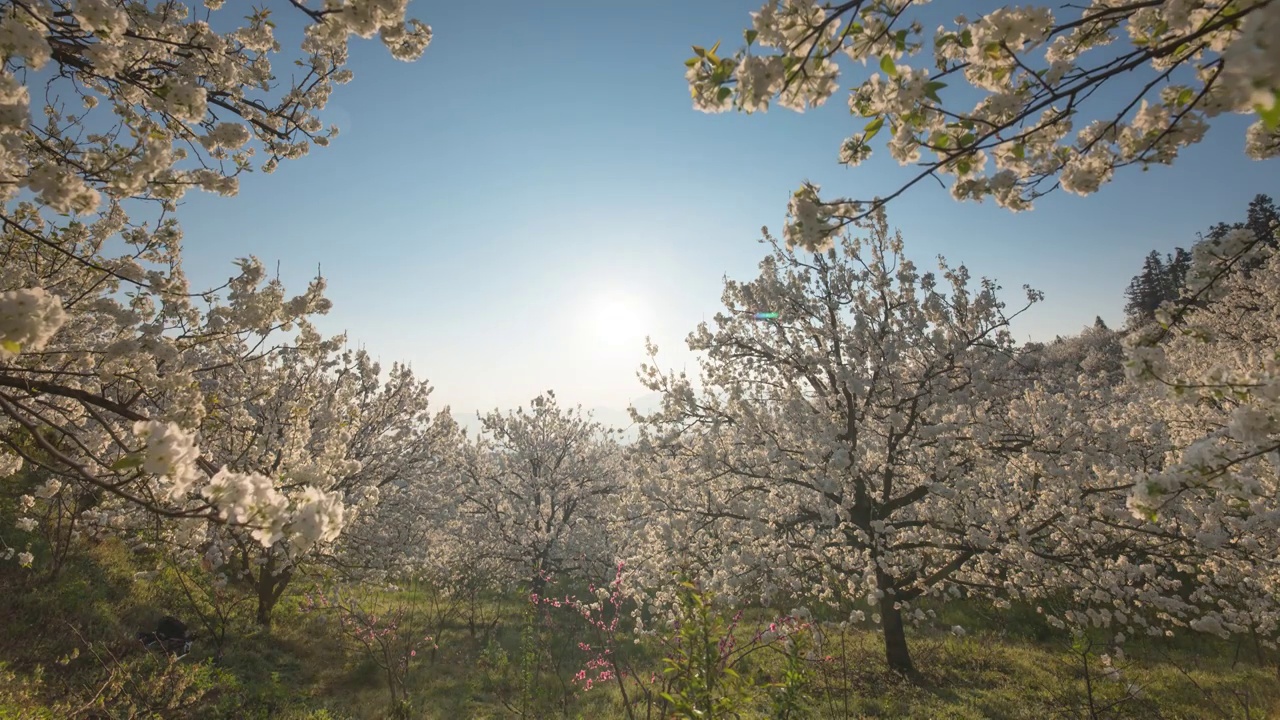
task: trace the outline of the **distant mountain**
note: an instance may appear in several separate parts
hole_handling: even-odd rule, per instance
[[[637,435],[637,430],[633,424],[627,408],[609,407],[600,406],[586,409],[596,421],[606,426],[619,429],[624,440],[633,440]],[[661,407],[661,393],[650,393],[631,400],[631,406],[643,413],[653,413]],[[452,414],[455,421],[468,432],[468,436],[473,437],[479,432],[480,425],[476,412],[465,412],[454,410]]]
[[[589,409],[594,419],[608,426],[623,429],[633,424],[627,408],[607,407],[595,407]],[[651,413],[659,409],[661,405],[661,395],[657,393],[652,393],[632,400],[631,405],[642,413]]]

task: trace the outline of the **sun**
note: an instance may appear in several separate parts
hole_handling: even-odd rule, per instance
[[[645,336],[650,334],[649,324],[652,318],[643,303],[635,296],[618,292],[608,292],[589,299],[586,311],[588,339],[596,344],[611,348],[641,349]]]

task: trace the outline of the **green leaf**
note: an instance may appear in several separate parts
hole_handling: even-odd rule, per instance
[[[963,147],[971,145],[975,141],[976,137],[973,132],[966,132],[965,134],[961,135],[959,139],[958,138],[959,145]]]
[[[898,73],[894,61],[890,55],[884,55],[880,61],[880,66],[881,70],[891,77],[896,77]]]
[[[863,142],[869,142],[880,130],[884,123],[884,116],[878,116],[866,125],[863,132]]]
[[[1280,89],[1273,91],[1272,103],[1270,108],[1265,108],[1259,104],[1254,107],[1267,130],[1275,130],[1280,129]]]
[[[958,173],[962,175],[969,173],[972,166],[968,158],[962,158],[957,161],[956,166]]]
[[[699,46],[692,46],[692,49],[696,56],[701,58],[706,56],[706,49]]]
[[[143,463],[143,457],[139,454],[131,454],[123,457],[113,463],[110,468],[115,471],[123,471],[140,467]]]
[[[744,31],[744,36],[745,40],[748,45],[752,44],[758,36],[758,31],[752,29],[748,29]]]
[[[947,86],[946,83],[938,81],[933,81],[926,83],[924,90],[927,97],[935,102],[941,102],[937,92]]]
[[[721,87],[717,92],[717,100],[722,101],[730,96],[732,92],[731,88],[725,87]]]
[[[0,340],[0,348],[3,348],[7,352],[17,355],[21,350],[21,344],[15,341],[7,340]]]
[[[973,42],[971,30],[966,29],[959,35],[959,41],[962,47],[968,48],[973,46]]]
[[[1176,99],[1176,104],[1180,106],[1186,106],[1194,99],[1194,91],[1190,88],[1184,88],[1178,95]]]
[[[699,58],[694,57],[687,59],[684,63],[686,67],[692,67],[696,65],[700,62]]]
[[[1016,159],[1025,159],[1025,144],[1020,143],[1013,146],[1012,153]]]

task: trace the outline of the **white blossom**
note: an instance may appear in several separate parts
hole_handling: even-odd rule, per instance
[[[29,352],[42,350],[51,338],[65,323],[66,317],[60,298],[37,287],[0,292],[0,360],[11,358],[23,351]]]
[[[974,18],[962,16],[929,32],[922,27],[923,4],[906,0],[822,5],[806,0],[768,0],[752,17],[745,47],[723,57],[704,50],[688,60],[686,76],[696,109],[706,112],[767,110],[772,99],[797,112],[823,103],[837,87],[839,55],[875,69],[850,90],[850,107],[862,127],[839,146],[839,161],[853,167],[872,154],[871,138],[884,137],[891,156],[902,165],[923,165],[926,173],[950,185],[953,198],[978,202],[990,197],[1013,211],[1027,210],[1050,184],[1080,196],[1098,192],[1125,165],[1171,164],[1184,148],[1203,141],[1210,119],[1224,112],[1260,115],[1245,133],[1245,153],[1256,160],[1280,155],[1280,127],[1274,118],[1280,99],[1280,8],[1268,0],[1231,4],[1185,1],[1121,6],[1111,0],[1098,0],[1065,9],[1045,6],[995,6]],[[1117,57],[1133,63],[1126,74],[1143,76],[1128,96],[1093,92],[1114,82]],[[880,200],[827,200],[828,204],[854,210],[842,222],[871,216]],[[1073,133],[1072,115],[1102,118]],[[946,81],[931,80],[926,64],[935,65]],[[808,244],[818,228],[811,226],[801,247],[820,247]],[[966,95],[977,98],[972,109],[958,104]],[[984,167],[983,157],[995,155],[995,170]],[[959,80],[970,90],[944,90]]]

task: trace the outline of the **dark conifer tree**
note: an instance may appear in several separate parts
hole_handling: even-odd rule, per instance
[[[1258,194],[1249,205],[1245,226],[1254,232],[1255,236],[1270,247],[1275,248],[1280,244],[1276,236],[1277,231],[1280,227],[1280,212],[1272,198],[1264,194]]]
[[[1178,246],[1174,253],[1166,256],[1164,279],[1162,294],[1162,301],[1175,301],[1179,299],[1182,289],[1185,285],[1187,274],[1190,268],[1191,260],[1191,252]]]
[[[1127,301],[1125,308],[1126,315],[1133,326],[1154,320],[1156,310],[1165,299],[1167,282],[1165,265],[1158,251],[1152,250],[1145,259],[1141,273],[1134,277],[1125,293]]]
[[[1125,310],[1130,325],[1140,325],[1154,320],[1156,311],[1164,302],[1179,301],[1190,268],[1192,252],[1179,247],[1162,259],[1157,251],[1153,251],[1145,258],[1141,273],[1133,278],[1125,292],[1126,300]],[[1280,247],[1276,236],[1280,228],[1280,212],[1272,198],[1264,194],[1258,194],[1249,204],[1245,221],[1232,223],[1220,222],[1210,227],[1197,244],[1218,241],[1234,230],[1250,229],[1258,240],[1274,248]],[[1257,266],[1259,260],[1251,260],[1240,265],[1239,270],[1247,274]]]

